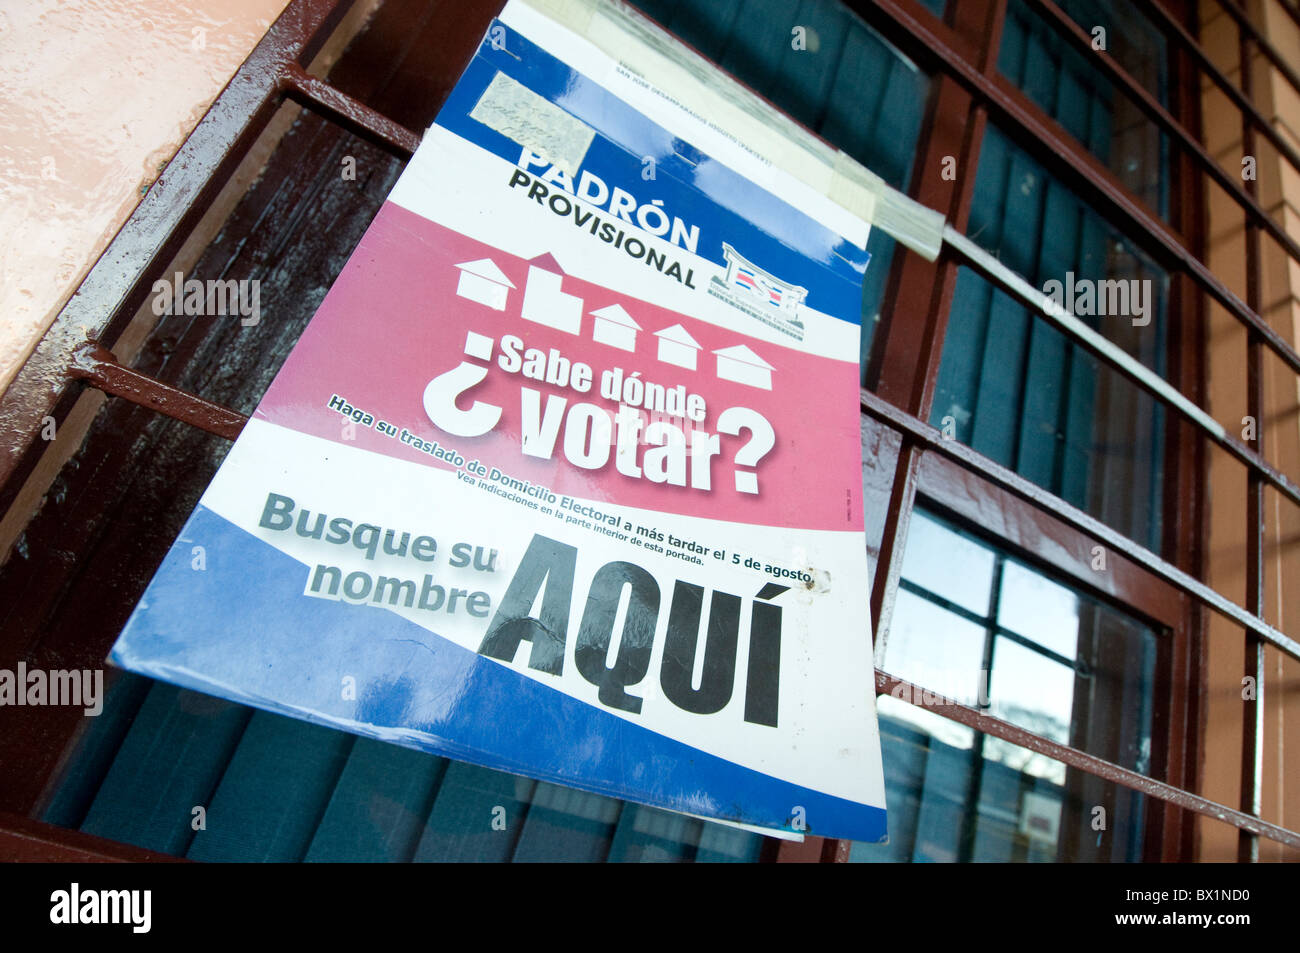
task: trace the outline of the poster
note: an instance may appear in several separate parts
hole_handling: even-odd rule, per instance
[[[761,186],[781,178],[740,139],[531,7],[511,2],[491,29],[407,168],[244,429],[129,620],[110,657],[123,668],[243,703],[531,777],[692,814],[788,831],[872,841],[885,837],[884,794],[875,716],[857,409],[860,300],[867,225],[821,197]]]

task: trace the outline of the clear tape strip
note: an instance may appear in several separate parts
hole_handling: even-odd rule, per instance
[[[575,176],[594,138],[594,130],[558,106],[499,71],[488,86],[470,113],[470,117],[502,134],[563,170],[570,176]]]
[[[822,195],[864,223],[878,227],[931,262],[937,258],[943,241],[944,216],[902,194],[846,153],[829,146],[670,35],[616,0],[521,0],[528,5],[578,35],[633,72],[710,120],[785,174]]]

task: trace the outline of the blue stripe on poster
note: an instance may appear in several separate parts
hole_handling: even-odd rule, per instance
[[[113,663],[178,685],[408,746],[517,773],[529,765],[548,765],[535,773],[551,781],[607,795],[640,799],[657,806],[719,816],[773,828],[788,827],[796,806],[804,808],[808,833],[879,842],[885,835],[885,811],[807,789],[698,750],[582,702],[453,643],[391,613],[377,627],[374,608],[302,596],[286,600],[282,594],[301,591],[307,567],[200,505],[156,574],[111,656]],[[192,568],[190,549],[199,540],[205,549],[205,569]],[[343,699],[339,686],[344,675],[355,677],[355,701]],[[491,751],[513,752],[510,758],[492,757]]]
[[[437,124],[511,163],[519,163],[521,149],[514,141],[468,116],[498,71],[505,73],[597,130],[581,169],[595,174],[611,189],[620,188],[640,201],[662,200],[664,212],[700,229],[696,254],[725,266],[724,241],[785,282],[808,288],[808,306],[853,324],[860,323],[862,279],[870,256],[818,221],[662,129],[613,94],[499,22],[493,23],[508,32],[501,50],[486,38],[437,117]],[[645,179],[645,159],[655,159],[654,179]],[[529,173],[540,176],[545,168],[532,168]]]

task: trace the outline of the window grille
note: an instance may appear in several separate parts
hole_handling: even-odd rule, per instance
[[[1108,859],[1193,859],[1198,814],[1236,826],[1241,860],[1258,860],[1261,838],[1300,849],[1300,833],[1262,818],[1264,648],[1300,660],[1300,643],[1266,619],[1264,502],[1300,506],[1300,485],[1263,451],[1265,362],[1300,375],[1300,353],[1261,316],[1265,248],[1300,263],[1300,244],[1261,203],[1258,187],[1217,163],[1198,134],[1202,79],[1239,111],[1245,153],[1265,146],[1298,171],[1300,154],[1257,107],[1252,69],[1231,80],[1196,40],[1195,5],[1176,0],[1116,4],[1081,0],[854,0],[848,8],[805,4],[828,43],[823,60],[794,60],[782,43],[746,45],[733,24],[788,19],[785,3],[643,0],[637,5],[804,123],[949,219],[949,243],[933,264],[875,234],[864,304],[864,470],[881,711],[893,719],[897,699],[931,692],[889,668],[904,642],[893,631],[919,599],[986,631],[985,662],[1001,643],[1082,675],[1094,665],[1000,619],[995,605],[972,610],[928,586],[907,568],[908,543],[936,525],[979,537],[996,566],[1078,593],[1079,617],[1122,619],[1147,708],[1122,741],[1089,738],[1078,726],[1036,727],[991,704],[922,703],[923,714],[983,742],[981,766],[1037,757],[1044,776],[1069,778],[1077,803],[1127,801],[1123,837]],[[389,188],[500,5],[388,0],[328,77],[311,66],[352,5],[331,0],[292,0],[64,308],[0,402],[7,439],[0,457],[0,503],[20,533],[0,574],[0,666],[98,667],[165,549]],[[149,856],[119,840],[214,860],[231,855],[210,840],[200,849],[173,818],[123,817],[132,767],[158,761],[133,727],[206,733],[212,758],[173,773],[175,803],[199,803],[225,780],[230,804],[276,805],[272,752],[296,749],[317,801],[267,849],[308,859],[351,855],[364,782],[379,777],[393,814],[372,856],[453,858],[480,850],[454,831],[454,814],[485,793],[526,803],[536,822],[502,855],[645,859],[862,859],[870,852],[844,842],[767,845],[733,831],[356,739],[120,674],[105,715],[85,728],[77,711],[11,709],[0,745],[0,844],[22,856]],[[1219,804],[1199,794],[1206,618],[1211,613],[1239,627],[1245,638],[1244,672],[1260,693],[1243,701],[1240,803]],[[1151,277],[1161,290],[1153,334],[1134,337],[1055,324],[1035,286],[1063,265],[1105,276]],[[140,329],[153,279],[189,262],[194,276],[259,277],[276,293],[259,328],[239,330],[177,315]],[[1239,604],[1206,583],[1202,547],[1206,460],[1223,452],[1246,471],[1246,596]],[[1246,334],[1247,412],[1262,424],[1252,440],[1205,413],[1203,328],[1208,307],[1222,308]],[[1074,217],[1074,246],[1041,249],[1051,262],[1017,258],[1026,244],[992,235],[1018,186],[1006,173],[1013,163]],[[1205,264],[1203,189],[1228,198],[1246,221],[1247,294],[1242,299]],[[984,351],[996,314],[1019,329],[1022,377],[1001,409],[970,375],[981,320]],[[1020,830],[1021,817],[985,795],[1000,783],[994,769],[967,789],[965,830],[950,859],[975,858],[996,825]],[[1260,58],[1296,93],[1300,76],[1233,0],[1214,0],[1237,30],[1242,63]],[[1122,15],[1130,26],[1111,57],[1094,51],[1090,18]],[[928,742],[897,718],[886,743],[886,773]],[[285,136],[253,186],[226,186],[262,140]],[[203,218],[229,187],[238,199],[218,235]],[[47,416],[78,441],[47,447],[38,437]],[[1142,486],[1124,505],[1099,489],[1121,478]],[[1044,51],[1060,53],[1060,69],[1046,77],[1026,64]],[[1055,860],[1039,835],[1025,833],[1016,851]],[[368,172],[349,183],[329,174],[347,155]],[[1065,379],[1051,407],[1034,380]],[[1098,432],[1128,458],[1089,451]],[[1098,546],[1111,560],[1104,577],[1087,567]],[[253,834],[273,817],[249,816]]]

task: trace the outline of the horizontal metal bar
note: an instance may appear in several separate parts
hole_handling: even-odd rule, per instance
[[[1051,0],[1034,0],[1050,21],[1091,55],[1098,68],[1124,89],[1159,127],[1177,139],[1182,147],[1196,158],[1201,169],[1236,200],[1243,209],[1254,216],[1274,240],[1296,261],[1300,263],[1300,244],[1260,206],[1256,198],[1244,188],[1240,176],[1232,174],[1219,165],[1201,143],[1184,128],[1154,97],[1110,56],[1098,56],[1092,49],[1090,36]],[[1279,150],[1296,171],[1300,171],[1300,155],[1279,134]]]
[[[1220,594],[1215,590],[1088,514],[1072,506],[1046,490],[956,440],[945,438],[940,431],[919,420],[869,391],[861,390],[860,407],[868,415],[898,431],[927,450],[935,451],[974,472],[995,485],[1047,512],[1170,583],[1228,619],[1253,632],[1293,658],[1300,659],[1300,643]]]
[[[103,838],[73,829],[60,827],[8,812],[0,812],[0,861],[32,863],[96,863],[127,862],[194,863],[185,858],[174,856]]]
[[[1047,756],[1079,770],[1250,832],[1294,848],[1300,848],[1300,833],[1262,820],[1167,783],[1159,781],[1077,749],[1057,743],[1002,720],[963,705],[948,701],[941,695],[932,692],[924,698],[934,697],[934,703],[927,701],[918,706],[979,731]],[[877,694],[898,697],[915,705],[914,699],[924,690],[920,687],[877,669],[875,674]]]
[[[1223,9],[1236,23],[1240,31],[1252,41],[1289,84],[1295,92],[1300,93],[1300,76],[1271,43],[1250,20],[1246,12],[1230,0],[1216,0],[1217,5]],[[1246,64],[1242,64],[1242,69],[1246,69]]]
[[[78,352],[69,371],[69,377],[83,380],[101,390],[219,436],[234,440],[249,418],[232,410],[171,386],[139,372],[120,365],[108,350],[96,344],[90,344]]]
[[[1300,374],[1300,354],[1185,247],[1163,222],[1158,221],[1087,152],[1085,152],[1059,125],[1022,104],[1004,83],[984,76],[896,0],[871,0],[870,7],[892,21],[887,33],[894,42],[901,43],[909,36],[908,46],[914,57],[953,77],[987,107],[991,115],[1019,132],[1022,138],[1030,140],[1040,155],[1048,154],[1048,164],[1068,169],[1109,209],[1111,216],[1119,216],[1129,237],[1141,242],[1145,237],[1156,243],[1154,249],[1189,275],[1239,321],[1260,334],[1262,340],[1293,371]],[[856,6],[865,8],[865,0],[858,0]]]
[[[1279,492],[1300,507],[1300,487],[1251,448],[1231,436],[1221,424],[1165,380],[1086,324],[1068,313],[1050,297],[1032,286],[1022,277],[950,225],[946,225],[944,242],[970,264],[1005,290],[1017,296],[1038,314],[1052,321],[1070,336],[1142,387],[1181,413],[1217,444],[1234,455],[1251,470],[1262,476]]]
[[[0,494],[11,500],[17,484],[30,471],[40,450],[36,442],[44,416],[67,413],[73,404],[67,392],[69,368],[89,337],[113,345],[114,337],[149,296],[149,276],[166,264],[205,212],[281,103],[277,83],[284,62],[314,57],[354,0],[302,0],[289,6],[260,41],[194,129],[47,330],[0,399],[0,428],[6,436],[0,452]]]
[[[419,135],[311,74],[295,61],[285,65],[278,79],[282,90],[305,105],[319,107],[332,117],[347,125],[366,131],[405,154],[411,155],[421,142]]]
[[[1192,56],[1198,68],[1213,81],[1248,119],[1292,165],[1296,165],[1297,153],[1290,143],[1257,108],[1247,95],[1230,80],[1209,57],[1196,39],[1175,19],[1154,0],[1147,0],[1145,6],[1165,32],[1173,35]]]

